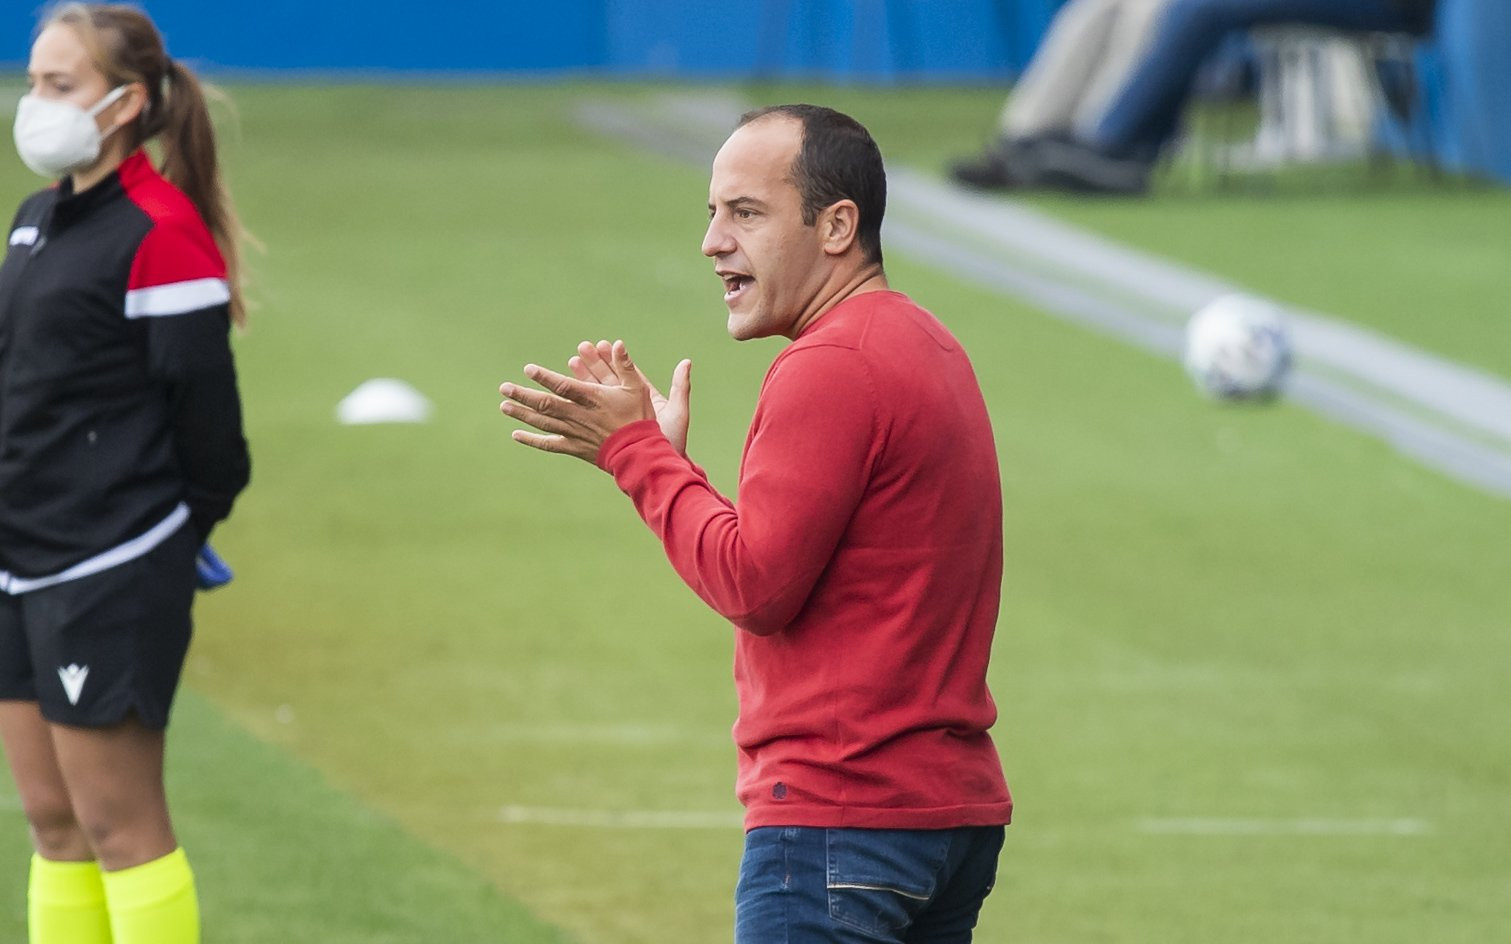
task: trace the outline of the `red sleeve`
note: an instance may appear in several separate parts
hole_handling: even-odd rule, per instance
[[[206,278],[226,278],[226,267],[211,234],[199,218],[188,213],[173,213],[155,217],[153,227],[143,239],[133,263],[128,288],[135,289],[180,283]]]
[[[797,616],[828,564],[864,491],[879,439],[872,382],[852,349],[817,346],[787,351],[776,363],[762,392],[743,456],[737,506],[718,494],[703,475],[665,440],[652,420],[634,424],[606,442],[599,459],[662,542],[673,567],[706,603],[741,629],[761,636],[779,632]]]
[[[196,215],[176,214],[158,218],[139,246],[129,275],[125,311],[128,318],[146,318],[178,315],[226,304],[230,297],[225,263],[209,232]]]
[[[207,228],[184,200],[177,212],[148,203],[148,209],[158,209],[153,225],[138,247],[129,276],[124,311],[126,318],[143,322],[147,328],[149,368],[154,376],[173,379],[227,371],[231,359],[226,336],[229,313],[230,291],[225,264]]]

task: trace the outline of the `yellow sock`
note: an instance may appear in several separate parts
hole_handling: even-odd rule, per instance
[[[114,944],[198,944],[200,937],[198,906],[193,876],[183,849],[177,849],[163,857],[128,869],[102,873]]]
[[[33,854],[31,865],[28,895],[29,941],[33,944],[113,944],[101,871],[96,862],[69,862],[48,860]]]

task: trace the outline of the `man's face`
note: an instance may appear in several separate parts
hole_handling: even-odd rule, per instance
[[[729,334],[737,340],[780,335],[794,337],[820,293],[832,265],[819,241],[818,227],[803,224],[800,194],[788,175],[801,143],[802,125],[796,119],[776,115],[760,118],[736,130],[720,149],[713,162],[709,196],[710,223],[701,250],[715,261],[717,274],[724,280]]]

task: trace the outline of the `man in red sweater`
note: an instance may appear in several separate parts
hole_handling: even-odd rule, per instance
[[[995,445],[980,387],[959,342],[930,314],[887,286],[880,243],[886,179],[879,150],[862,125],[828,108],[792,104],[747,113],[713,161],[704,252],[724,283],[729,333],[738,340],[779,335],[792,339],[766,375],[745,447],[736,504],[718,493],[685,454],[691,365],[681,361],[663,397],[633,364],[622,341],[580,344],[566,375],[528,364],[524,374],[545,389],[504,383],[502,412],[540,431],[515,430],[513,439],[544,451],[575,455],[607,470],[657,535],[682,579],[736,627],[738,795],[746,807],[746,845],[736,896],[736,944],[848,942],[966,943],[993,880],[1012,801],[988,730],[997,716],[985,677],[999,603],[1002,558],[1001,499]]]

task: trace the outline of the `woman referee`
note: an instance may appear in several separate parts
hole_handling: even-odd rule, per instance
[[[220,179],[213,134],[201,89],[193,74],[167,56],[155,25],[134,7],[69,3],[47,13],[30,52],[29,93],[18,102],[15,143],[26,166],[59,183],[24,200],[14,218],[0,275],[0,735],[29,823],[34,846],[28,899],[31,944],[183,944],[200,940],[193,874],[173,832],[163,784],[164,731],[190,637],[196,553],[248,480],[249,463],[227,327],[243,318],[237,279],[237,221]],[[161,175],[142,148],[152,138],[161,144]]]

